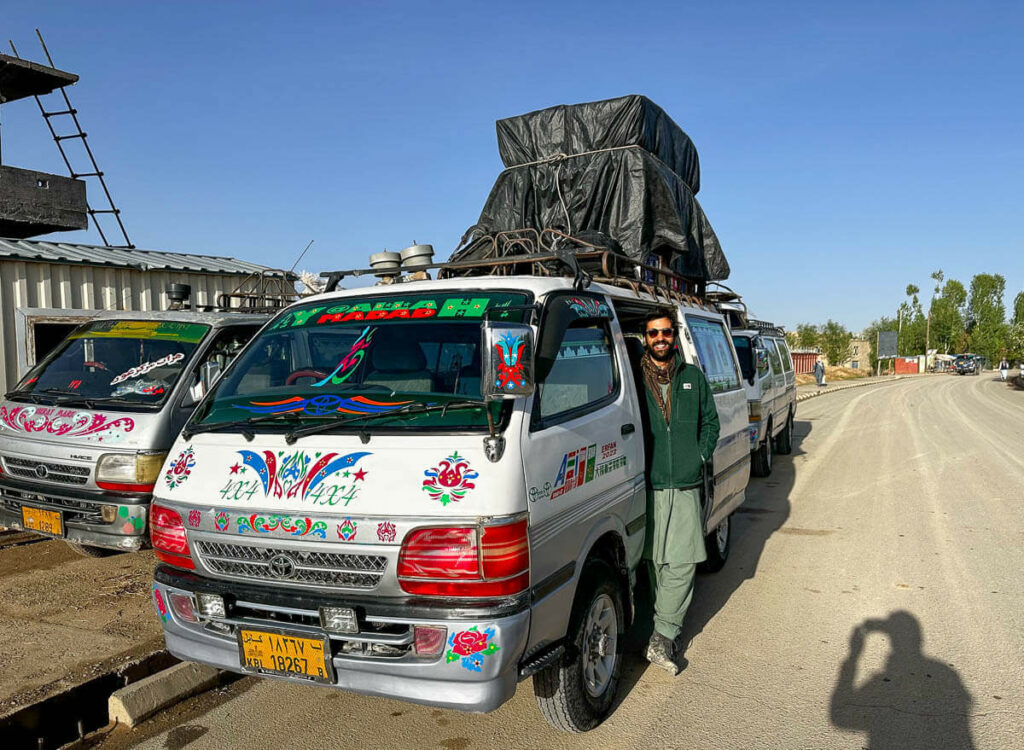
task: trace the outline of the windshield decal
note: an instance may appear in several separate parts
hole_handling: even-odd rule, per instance
[[[182,361],[185,356],[182,352],[172,353],[156,360],[144,363],[130,369],[114,378],[109,385],[115,385],[125,380],[137,377],[147,373],[154,369],[163,366],[171,365]]]
[[[323,505],[334,505],[342,499],[346,500],[345,505],[354,498],[359,486],[356,482],[365,480],[367,472],[363,469],[350,471],[362,458],[371,454],[367,452],[354,452],[343,456],[333,452],[325,454],[317,453],[311,456],[302,450],[287,455],[283,452],[263,451],[261,455],[253,451],[243,450],[237,452],[243,460],[230,468],[232,475],[246,475],[250,469],[255,476],[255,480],[229,481],[221,496],[232,494],[232,499],[240,499],[239,495],[252,496],[257,488],[261,488],[265,497],[308,499]],[[352,479],[350,484],[336,484],[332,487],[323,484],[328,478],[337,479]],[[232,485],[246,485],[241,491]],[[251,492],[246,490],[251,484]]]
[[[88,441],[105,442],[117,442],[134,429],[135,421],[130,417],[109,418],[105,415],[67,409],[31,406],[11,408],[0,406],[0,426],[19,432],[32,433],[46,433],[50,435],[73,438],[82,438]]]
[[[343,359],[339,363],[334,371],[328,376],[319,382],[312,384],[313,387],[321,387],[328,383],[339,385],[343,383],[354,373],[365,357],[368,348],[377,329],[367,326],[362,332]]]
[[[240,516],[236,518],[237,532],[243,534],[247,531],[255,533],[268,533],[278,530],[286,532],[294,536],[305,536],[311,534],[322,539],[326,539],[326,523],[322,521],[313,522],[309,517],[300,517],[294,518],[284,515],[269,515],[265,517],[259,514],[253,514],[249,516]]]
[[[607,304],[593,298],[567,297],[565,300],[568,307],[580,317],[589,318],[611,318],[611,311]]]
[[[188,446],[185,450],[183,450],[167,469],[164,479],[169,490],[172,490],[184,483],[191,474],[191,472],[195,465],[195,455],[192,446]]]
[[[87,329],[71,334],[68,338],[72,339],[89,338],[121,338],[155,340],[168,340],[189,343],[198,343],[203,339],[210,327],[204,324],[152,321],[101,321],[90,325]]]
[[[385,297],[360,298],[328,307],[323,305],[309,308],[291,310],[280,317],[268,330],[341,323],[379,321],[409,321],[448,318],[482,318],[488,309],[507,307],[523,302],[524,295],[520,293],[497,292],[486,296],[475,296],[469,297],[441,295],[394,295]],[[604,309],[610,318],[608,308],[604,304]],[[505,313],[500,317],[506,317],[511,313]]]
[[[422,489],[428,492],[432,500],[440,501],[442,506],[446,506],[451,502],[460,502],[475,485],[469,480],[478,478],[478,472],[471,470],[469,460],[455,452],[442,460],[437,466],[426,470],[423,474],[427,477],[422,484]]]
[[[314,416],[323,416],[337,412],[357,415],[384,412],[413,403],[412,400],[393,402],[378,401],[361,396],[348,398],[332,395],[322,395],[309,398],[296,397],[274,402],[250,402],[250,405],[237,405],[233,407],[259,414],[277,414],[301,412]]]

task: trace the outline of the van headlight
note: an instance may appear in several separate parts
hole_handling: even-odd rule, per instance
[[[100,456],[97,462],[95,478],[96,485],[104,489],[127,491],[151,491],[155,485],[167,454],[163,453],[108,453]]]

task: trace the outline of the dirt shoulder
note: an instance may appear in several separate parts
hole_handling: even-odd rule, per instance
[[[100,558],[83,558],[59,540],[0,548],[0,665],[0,716],[146,654],[163,648],[162,633],[149,596],[155,560],[151,551]]]

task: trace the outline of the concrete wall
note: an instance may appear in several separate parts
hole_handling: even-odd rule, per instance
[[[84,182],[67,177],[6,166],[0,166],[0,236],[21,239],[57,231],[88,229],[86,186]]]
[[[56,308],[66,310],[167,310],[168,302],[164,289],[168,283],[186,283],[192,286],[192,303],[199,305],[215,305],[219,294],[232,291],[248,276],[138,270],[70,264],[55,264],[4,260],[0,259],[0,360],[0,395],[15,385],[23,369],[36,363],[23,338],[19,345],[18,328],[24,329],[24,308]]]

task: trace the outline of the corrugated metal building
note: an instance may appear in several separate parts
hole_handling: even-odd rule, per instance
[[[96,310],[166,310],[169,302],[164,288],[171,283],[189,284],[192,288],[192,302],[196,305],[217,305],[220,294],[256,290],[259,275],[285,280],[286,273],[232,258],[31,240],[0,239],[0,362],[0,394],[10,388],[25,370],[37,361],[37,349],[47,350],[81,320],[81,314],[73,311]]]

